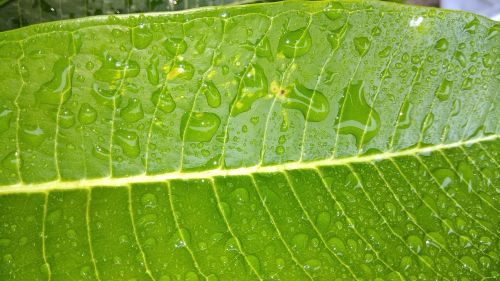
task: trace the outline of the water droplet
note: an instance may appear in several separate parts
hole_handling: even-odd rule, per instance
[[[463,256],[460,260],[464,265],[465,268],[473,271],[478,272],[478,266],[475,260],[472,258],[468,256]]]
[[[181,120],[180,132],[181,136],[184,136],[184,141],[191,142],[207,142],[211,140],[219,127],[221,121],[220,120],[219,116],[213,113],[205,112],[193,112],[189,118],[190,115],[187,111],[183,116]]]
[[[159,280],[160,281],[171,281],[171,278],[170,277],[166,275],[162,275]]]
[[[318,214],[316,218],[316,225],[319,230],[323,231],[327,231],[330,226],[331,221],[331,217],[330,213],[326,212],[322,212]]]
[[[260,263],[259,258],[253,255],[247,255],[247,260],[250,265],[254,268],[256,272],[260,272]]]
[[[8,170],[15,171],[17,170],[19,163],[19,159],[17,151],[13,151],[9,153],[3,158],[1,162],[2,166],[3,167]]]
[[[285,94],[286,99],[283,103],[283,107],[293,109],[299,110],[307,121],[318,122],[324,120],[327,116],[329,112],[329,105],[328,101],[324,95],[320,92],[309,89],[302,85],[298,83],[294,83],[293,86],[289,87],[285,90]]]
[[[311,259],[311,260],[306,261],[303,266],[305,270],[312,271],[316,271],[320,270],[321,266],[321,262],[319,260],[315,259]]]
[[[378,55],[380,58],[384,58],[388,57],[392,49],[392,47],[390,46],[388,46],[386,47],[378,53]]]
[[[245,188],[241,187],[242,188],[238,188],[232,192],[231,193],[231,197],[236,203],[240,205],[245,203],[248,202],[249,198],[249,196],[248,192]]]
[[[81,105],[78,115],[78,119],[81,124],[86,125],[91,124],[95,122],[97,118],[97,112],[92,106],[87,103],[85,103]]]
[[[362,146],[361,137],[363,133],[365,134],[363,143],[366,143],[376,135],[380,128],[380,118],[378,113],[370,107],[365,99],[365,95],[363,83],[362,81],[358,81],[352,83],[349,87],[345,89],[345,92],[340,102],[341,105],[344,104],[344,108],[340,120],[335,121],[338,126],[340,134],[352,134],[356,139],[358,147]]]
[[[195,72],[193,65],[186,61],[182,60],[176,60],[173,64],[169,71],[167,75],[167,80],[172,80],[176,78],[187,80],[190,80],[193,76]]]
[[[153,35],[148,27],[142,24],[137,27],[132,28],[132,42],[135,48],[140,49],[144,49],[149,46],[153,39]]]
[[[435,49],[441,52],[443,52],[447,50],[449,46],[449,43],[447,39],[443,38],[442,38],[438,40],[435,46]]]
[[[370,41],[367,37],[357,37],[353,39],[354,45],[354,46],[358,54],[363,57],[366,54],[370,47],[371,42]]]
[[[119,80],[123,78],[135,77],[139,74],[140,70],[139,64],[136,62],[131,60],[127,63],[121,61],[117,61],[116,59],[109,55],[105,53],[105,57],[100,68],[93,74],[94,79],[98,81],[107,82],[111,82]]]
[[[327,245],[332,249],[334,253],[338,255],[342,255],[346,252],[346,248],[342,240],[338,238],[334,237],[332,237],[327,241]]]
[[[128,103],[126,107],[121,110],[120,115],[126,122],[132,123],[136,122],[140,120],[144,117],[144,113],[143,109],[142,104],[139,99],[135,98],[131,98]]]
[[[22,128],[20,136],[21,140],[35,147],[37,147],[42,144],[45,139],[46,139],[46,134],[44,130],[38,126],[34,127],[35,126],[29,126],[25,128]]]
[[[458,166],[458,173],[461,179],[467,184],[470,193],[472,186],[473,181],[475,178],[473,170],[470,165],[469,165],[465,162],[460,162]]]
[[[421,131],[424,133],[429,129],[434,121],[434,114],[431,112],[429,112],[422,121],[421,124]]]
[[[175,55],[183,54],[187,49],[187,43],[181,38],[167,38],[163,43],[164,48],[170,53],[170,54]]]
[[[347,22],[347,15],[341,11],[330,9],[325,9],[325,14],[331,21],[328,25],[328,29],[332,31],[338,32],[339,31],[344,27]]]
[[[139,138],[137,134],[137,133],[131,131],[120,129],[116,131],[115,136],[115,140],[118,145],[122,148],[123,152],[127,157],[134,158],[138,157],[140,153],[140,149]]]
[[[234,116],[247,111],[251,108],[253,103],[258,99],[267,95],[268,91],[268,84],[267,79],[262,69],[258,65],[250,64],[247,70],[243,75],[238,91],[238,95],[236,97],[235,105],[232,111],[231,115]]]
[[[71,94],[71,81],[74,73],[73,69],[74,69],[73,65],[69,63],[68,59],[62,58],[57,61],[54,64],[52,71],[54,74],[52,79],[48,82],[42,85],[39,90],[35,94],[35,99],[38,104],[44,104],[57,105],[61,104],[61,97],[64,104],[69,98]]]
[[[13,115],[14,115],[12,110],[11,109],[7,107],[2,105],[1,107],[0,105],[0,134],[6,131],[10,128]]]
[[[440,185],[440,187],[444,189],[444,188],[448,187],[451,183],[455,181],[455,174],[452,170],[445,168],[441,168],[433,171],[433,174],[436,179]]]
[[[143,204],[144,208],[156,208],[157,206],[157,198],[154,194],[150,193],[145,193],[141,198],[141,203]]]
[[[461,89],[466,90],[471,90],[474,84],[473,80],[469,77],[466,77],[462,83],[461,88]]]
[[[184,281],[199,281],[199,278],[197,274],[193,272],[187,272],[184,278]]]
[[[266,37],[259,42],[256,48],[256,54],[257,56],[266,58],[270,60],[272,60],[273,56],[270,43],[268,38]]]
[[[148,65],[147,66],[146,70],[147,74],[147,78],[149,82],[153,85],[158,85],[159,81],[159,72],[158,68],[159,64],[159,60],[158,56],[154,55],[150,60]]]
[[[467,32],[471,34],[475,34],[476,31],[480,23],[478,19],[476,18],[474,18],[474,19],[470,21],[465,25],[464,30]]]
[[[421,239],[418,236],[412,235],[406,239],[406,242],[411,250],[416,253],[419,254],[421,251],[423,247],[423,243]]]
[[[312,45],[312,39],[309,32],[306,28],[303,28],[287,32],[282,35],[279,41],[278,50],[282,52],[287,58],[299,57],[306,54],[310,49]]]
[[[201,88],[202,93],[206,96],[207,102],[207,104],[213,108],[219,107],[221,103],[221,97],[220,93],[215,85],[212,81],[206,81],[202,83]]]
[[[406,99],[401,109],[400,115],[398,120],[399,120],[397,127],[400,128],[405,129],[410,127],[412,119],[411,118],[411,114],[413,106],[410,102],[410,100],[408,99]]]
[[[59,126],[62,128],[66,129],[70,128],[74,125],[75,121],[75,117],[74,113],[67,109],[63,109],[60,114],[59,117]]]
[[[164,88],[160,87],[154,91],[151,97],[152,102],[157,108],[166,113],[169,113],[175,110],[176,104],[172,97],[169,93],[166,92],[166,87]]]
[[[93,150],[92,153],[96,158],[103,160],[109,160],[109,156],[110,156],[109,150],[99,145],[95,145]]]
[[[285,151],[285,149],[282,145],[278,145],[275,150],[276,154],[279,155],[283,155]]]
[[[443,81],[437,90],[436,96],[437,96],[440,101],[445,101],[448,99],[451,92],[451,90],[453,86],[453,81],[452,81],[445,79]]]

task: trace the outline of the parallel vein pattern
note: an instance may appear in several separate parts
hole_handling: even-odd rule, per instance
[[[0,34],[0,156],[0,280],[330,280],[478,280],[499,278],[500,197],[499,140],[499,61],[500,31],[498,23],[470,14],[363,1],[293,2],[207,9],[169,14],[100,17],[32,26]],[[152,10],[158,2],[151,0],[143,10]],[[134,3],[126,0],[126,11],[134,11]],[[42,20],[46,17],[42,8],[34,15]],[[85,10],[97,2],[85,2]],[[25,1],[11,1],[7,5],[16,5]]]

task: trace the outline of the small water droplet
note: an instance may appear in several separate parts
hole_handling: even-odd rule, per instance
[[[126,122],[132,123],[136,122],[140,120],[144,117],[144,113],[143,109],[142,104],[139,99],[135,98],[131,98],[128,103],[126,107],[121,110],[120,115]]]
[[[335,10],[333,9],[328,8],[326,9],[325,10],[325,14],[331,21],[328,25],[328,29],[332,31],[337,32],[341,30],[345,25],[347,22],[347,15],[342,11]]]
[[[95,145],[93,150],[92,153],[96,158],[103,160],[109,160],[109,156],[110,156],[109,150],[99,145]]]
[[[445,168],[440,168],[433,171],[433,174],[436,179],[440,185],[440,187],[444,189],[445,188],[449,186],[450,184],[456,180],[456,176],[454,172],[452,170]]]
[[[283,155],[285,151],[285,149],[282,145],[278,145],[275,150],[276,154],[279,155]]]
[[[287,58],[299,57],[305,55],[310,49],[312,45],[312,40],[311,36],[309,32],[306,28],[301,28],[293,31],[288,31],[281,36],[278,46],[278,50],[282,52]]]
[[[465,25],[464,30],[467,32],[471,34],[475,34],[476,31],[480,23],[478,19],[476,18],[474,18],[474,19],[470,21]]]
[[[25,142],[35,147],[37,147],[41,145],[46,138],[46,134],[44,130],[38,126],[27,126],[27,127],[21,129],[20,139]]]
[[[307,121],[316,122],[324,120],[327,116],[329,112],[329,104],[327,98],[320,92],[309,89],[299,83],[295,83],[284,92],[286,97],[282,107],[286,108],[295,109],[299,110]]]
[[[183,116],[181,120],[180,132],[181,136],[184,136],[184,141],[191,142],[207,142],[211,140],[219,127],[221,121],[218,115],[208,112],[193,112],[189,118],[190,115],[187,111]]]
[[[213,108],[219,107],[221,103],[221,97],[220,93],[215,85],[212,81],[206,81],[202,83],[201,88],[202,93],[206,96],[207,102],[207,104]]]
[[[155,55],[150,58],[149,63],[146,68],[147,76],[148,81],[153,85],[158,85],[159,81],[159,72],[158,68],[159,64],[159,60],[158,56]]]
[[[195,72],[195,69],[192,64],[184,60],[176,60],[168,72],[167,77],[168,80],[172,80],[176,78],[187,80],[190,80],[193,76]]]
[[[141,203],[143,204],[144,208],[156,208],[157,206],[157,196],[151,193],[145,193],[141,198]]]
[[[327,245],[332,249],[334,253],[338,255],[342,255],[346,252],[346,248],[342,240],[336,237],[332,237],[327,241]]]
[[[97,112],[90,104],[86,103],[85,103],[81,105],[78,115],[78,119],[81,124],[86,125],[91,124],[95,122],[97,118]]]
[[[134,158],[138,157],[140,153],[140,147],[139,138],[136,132],[120,129],[115,132],[115,140],[117,144],[121,147],[123,152],[127,157]]]
[[[414,253],[419,254],[423,248],[423,243],[421,239],[418,236],[412,235],[406,239],[406,243],[407,243],[409,247]]]
[[[319,260],[315,259],[311,259],[311,260],[306,261],[303,266],[305,270],[310,271],[319,271],[321,268],[321,262]]]
[[[263,70],[259,66],[254,64],[250,64],[247,70],[243,75],[238,91],[238,95],[236,97],[235,105],[232,111],[231,115],[236,116],[241,113],[248,111],[256,100],[267,95],[268,91],[268,82]]]
[[[67,129],[72,127],[75,123],[75,118],[76,120],[74,113],[67,109],[63,109],[60,114],[59,117],[59,126],[62,128]]]

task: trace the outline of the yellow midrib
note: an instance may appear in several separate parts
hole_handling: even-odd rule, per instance
[[[20,183],[12,185],[0,186],[0,194],[13,193],[46,192],[53,190],[60,190],[90,188],[98,186],[122,186],[137,183],[145,183],[162,182],[177,179],[201,179],[217,177],[250,175],[258,173],[272,173],[290,170],[307,169],[315,169],[322,166],[328,166],[345,165],[353,163],[360,163],[388,159],[392,158],[430,153],[434,151],[444,150],[462,146],[468,146],[473,144],[497,139],[499,135],[492,135],[470,140],[457,142],[449,144],[441,144],[425,147],[420,147],[394,152],[387,152],[363,156],[356,156],[334,159],[327,159],[308,162],[293,162],[275,165],[265,166],[255,166],[231,169],[216,169],[203,171],[189,172],[182,172],[178,171],[155,175],[148,175],[144,174],[127,177],[117,178],[112,177],[93,179],[86,179],[74,181],[56,181],[33,184],[26,184]]]

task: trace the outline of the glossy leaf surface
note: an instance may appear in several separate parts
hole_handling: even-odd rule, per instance
[[[0,280],[350,280],[354,279],[415,280],[498,278],[499,258],[499,95],[499,24],[471,14],[364,1],[338,2],[296,2],[204,9],[187,12],[141,16],[100,17],[36,25],[0,34],[0,250]]]

